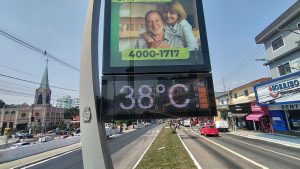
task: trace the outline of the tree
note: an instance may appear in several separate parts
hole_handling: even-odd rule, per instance
[[[0,108],[3,108],[6,104],[3,100],[0,99]]]
[[[73,119],[71,118],[75,115],[79,115],[79,107],[71,107],[73,108],[65,109],[64,112],[64,119]]]

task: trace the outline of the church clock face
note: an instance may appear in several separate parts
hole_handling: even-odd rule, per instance
[[[35,116],[39,116],[39,113],[37,112],[36,111]]]

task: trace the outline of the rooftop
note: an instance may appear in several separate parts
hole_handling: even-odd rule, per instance
[[[255,38],[257,44],[263,43],[270,37],[274,34],[280,31],[280,29],[283,29],[290,21],[294,19],[298,16],[300,15],[300,1],[297,1],[281,15],[274,21],[261,32]]]

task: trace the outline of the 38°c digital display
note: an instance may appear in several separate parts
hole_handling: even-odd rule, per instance
[[[216,113],[215,109],[214,94],[211,74],[206,73],[204,74],[162,75],[143,75],[119,76],[103,76],[102,85],[102,102],[101,117],[103,120],[122,119],[159,118],[170,117],[175,118],[179,117],[202,116],[212,116]]]

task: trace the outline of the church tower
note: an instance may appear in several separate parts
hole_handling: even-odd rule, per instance
[[[51,91],[49,86],[48,75],[48,59],[47,62],[43,77],[39,88],[37,89],[36,90],[35,95],[35,99],[34,104],[41,105],[50,104],[51,96]]]

